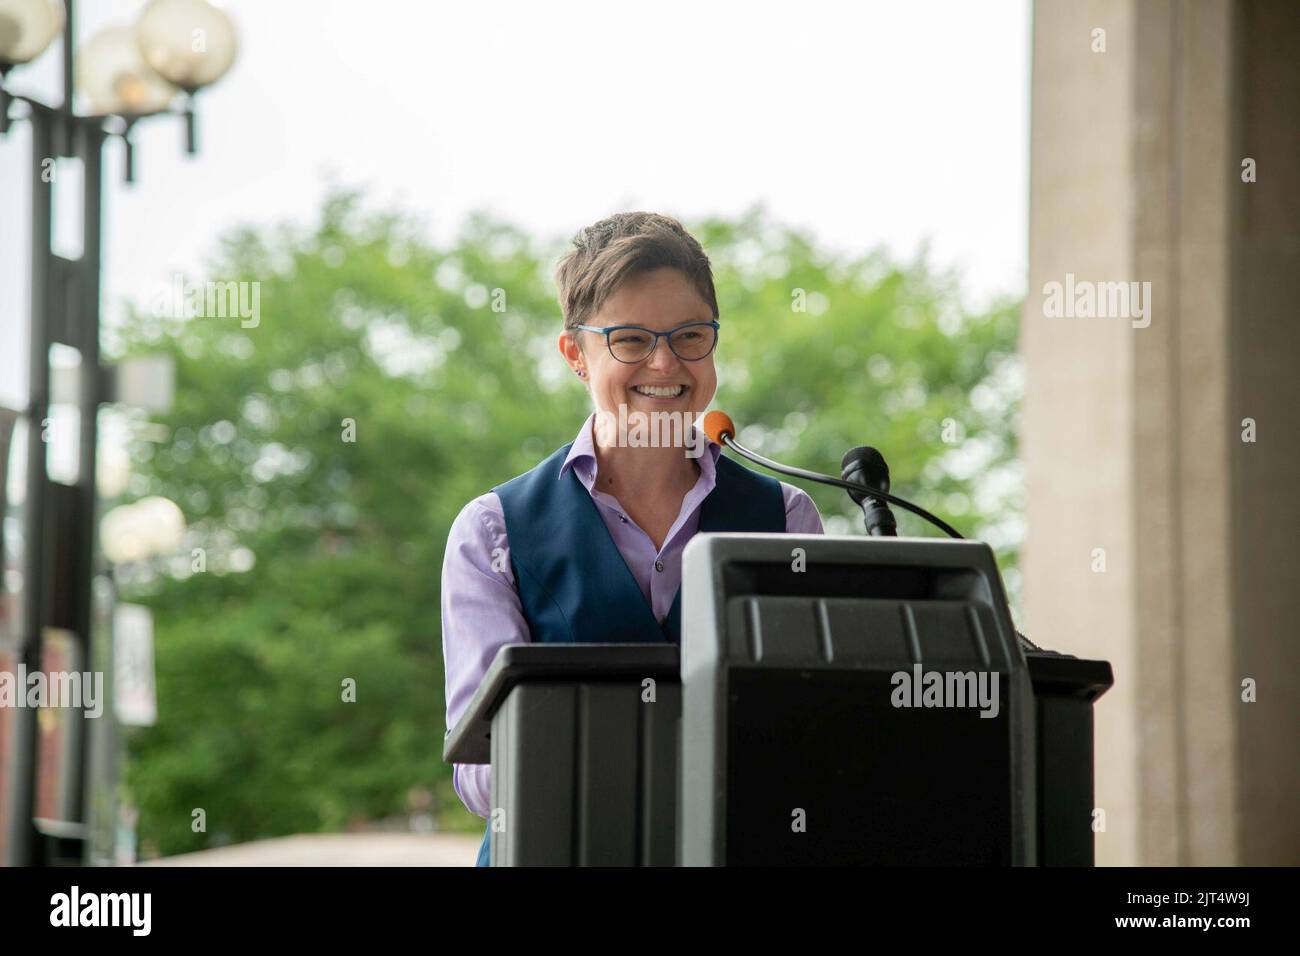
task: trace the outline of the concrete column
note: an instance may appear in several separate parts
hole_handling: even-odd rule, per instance
[[[1300,99],[1300,3],[1289,0],[1254,1],[1234,7],[1235,82],[1234,193],[1237,198],[1232,221],[1231,389],[1232,467],[1231,555],[1234,593],[1232,628],[1237,674],[1258,681],[1258,703],[1240,707],[1236,731],[1239,778],[1239,859],[1246,864],[1300,865],[1300,559],[1300,371]],[[1254,184],[1240,184],[1240,164],[1245,157],[1256,159],[1258,175]],[[1241,421],[1247,417],[1256,420],[1256,442],[1240,441]]]
[[[1031,638],[1066,652],[1110,659],[1117,684],[1097,708],[1097,801],[1106,829],[1097,834],[1098,863],[1179,865],[1300,861],[1293,810],[1296,794],[1295,717],[1300,568],[1293,541],[1246,526],[1261,511],[1297,520],[1295,491],[1268,476],[1298,472],[1295,386],[1275,356],[1280,347],[1296,360],[1297,203],[1296,70],[1286,50],[1300,47],[1300,4],[1166,0],[1040,0],[1034,11],[1031,129],[1030,276],[1021,335],[1027,370],[1023,441],[1028,499],[1024,569],[1026,625]],[[1254,403],[1273,419],[1272,445],[1242,445],[1239,408]],[[1275,174],[1268,186],[1242,183],[1240,164],[1252,136]],[[1075,317],[1053,317],[1049,282],[1068,290],[1097,283],[1095,302],[1076,296]],[[1268,702],[1242,703],[1241,681],[1266,666],[1278,679]],[[1243,236],[1243,217],[1257,203],[1277,212],[1251,234]],[[1290,589],[1262,584],[1258,561],[1294,582]],[[1264,398],[1255,388],[1263,382],[1290,395],[1290,404]],[[1139,282],[1125,312],[1119,285]],[[1252,82],[1275,95],[1250,95]],[[1258,613],[1264,586],[1268,615]],[[1273,835],[1254,844],[1250,833]]]

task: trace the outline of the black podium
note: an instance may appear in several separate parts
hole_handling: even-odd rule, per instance
[[[492,865],[675,865],[677,850],[676,818],[681,706],[678,647],[667,644],[525,644],[502,647],[459,722],[446,737],[444,759],[448,762],[493,764],[492,804],[499,813],[491,844]]]
[[[979,542],[853,537],[727,534],[696,536],[683,556],[683,646],[661,645],[515,645],[502,649],[443,750],[448,762],[493,764],[493,865],[783,865],[866,864],[1092,865],[1093,787],[1092,703],[1112,684],[1110,665],[1036,649],[1016,636],[991,552]]]

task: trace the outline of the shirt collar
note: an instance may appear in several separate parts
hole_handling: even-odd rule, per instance
[[[597,468],[594,438],[594,422],[597,414],[593,411],[580,429],[572,444],[559,472],[559,477],[563,478],[567,470],[571,467],[589,490],[594,486]],[[706,440],[706,451],[696,459],[700,467],[700,477],[711,489],[716,477],[716,463],[722,447],[717,444]],[[692,426],[695,431],[699,431],[698,426]]]

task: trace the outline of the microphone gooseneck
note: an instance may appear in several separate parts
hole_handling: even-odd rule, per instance
[[[730,448],[743,457],[776,472],[848,490],[850,494],[857,493],[895,505],[924,519],[953,538],[962,539],[962,535],[946,522],[922,508],[894,495],[859,482],[840,479],[799,468],[784,465],[753,452],[736,442],[734,424],[728,415],[719,411],[707,413],[703,421],[704,432],[710,440]]]

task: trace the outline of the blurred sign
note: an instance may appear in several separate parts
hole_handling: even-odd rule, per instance
[[[108,368],[110,383],[110,400],[137,407],[152,413],[165,413],[171,411],[174,401],[175,379],[175,368],[173,358],[167,355],[142,355],[126,359]]]
[[[152,726],[156,721],[156,708],[153,645],[153,620],[151,610],[141,605],[119,604],[114,611],[113,623],[114,645],[114,707],[117,718],[123,725]]]

